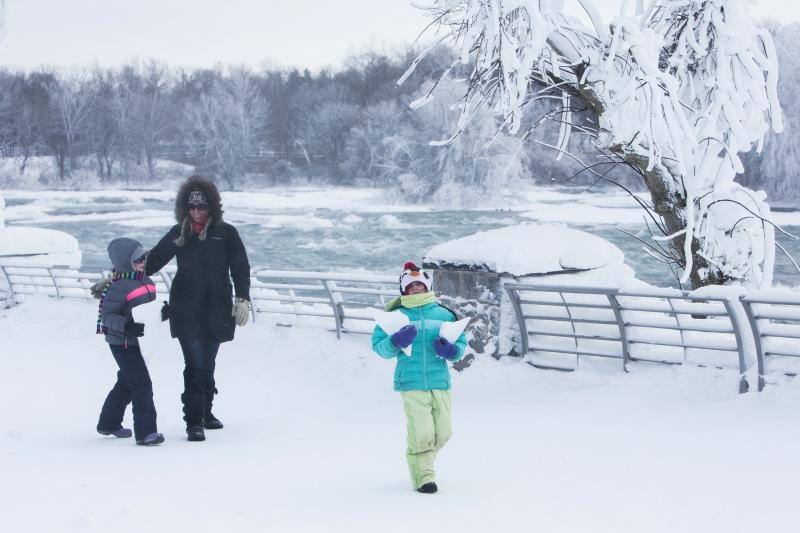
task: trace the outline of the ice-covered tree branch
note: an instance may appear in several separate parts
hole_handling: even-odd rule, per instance
[[[710,284],[737,283],[755,287],[771,285],[775,246],[773,226],[762,222],[771,218],[764,194],[739,186],[733,178],[744,169],[739,155],[761,145],[767,130],[782,131],[782,113],[777,97],[777,59],[770,34],[752,23],[746,0],[656,0],[649,2],[621,2],[620,14],[605,25],[590,0],[577,0],[577,6],[586,12],[592,28],[565,14],[563,0],[437,0],[427,8],[458,52],[461,62],[473,66],[460,102],[461,116],[450,142],[467,127],[477,108],[487,107],[504,117],[501,127],[515,134],[526,120],[525,109],[539,88],[562,94],[559,133],[554,147],[559,157],[564,154],[575,122],[570,99],[579,98],[598,119],[596,146],[639,171],[647,188],[676,265],[682,269],[681,281],[697,287]]]

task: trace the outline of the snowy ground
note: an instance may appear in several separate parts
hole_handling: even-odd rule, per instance
[[[616,365],[568,374],[539,371],[516,361],[481,360],[454,379],[454,436],[437,461],[441,493],[430,497],[411,491],[404,461],[404,420],[400,398],[391,389],[392,364],[371,354],[366,335],[340,339],[318,327],[276,327],[266,318],[239,331],[235,342],[223,345],[218,361],[219,395],[217,413],[227,426],[203,443],[186,442],[179,407],[181,359],[177,345],[156,321],[157,305],[146,306],[138,316],[148,324],[143,346],[154,382],[160,428],[168,440],[159,448],[136,447],[132,441],[101,437],[93,432],[100,405],[114,378],[115,365],[102,339],[93,333],[96,309],[91,303],[40,299],[0,313],[0,403],[3,407],[3,430],[0,434],[0,503],[4,531],[421,531],[498,531],[509,528],[548,532],[684,532],[797,531],[796,490],[800,468],[798,409],[800,384],[787,380],[759,394],[736,395],[735,376],[721,370],[637,365],[625,376]]]

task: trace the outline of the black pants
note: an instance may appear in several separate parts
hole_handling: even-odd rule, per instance
[[[211,411],[214,395],[217,391],[214,374],[215,370],[215,364],[220,342],[216,340],[204,338],[178,338],[184,355],[185,366],[183,374],[184,380],[184,392],[182,399],[184,406],[184,419],[188,425],[202,424],[206,414]]]
[[[108,394],[102,408],[97,427],[98,430],[112,432],[120,429],[127,405],[132,403],[135,439],[140,440],[152,433],[157,432],[156,413],[153,398],[152,382],[144,360],[138,346],[110,345],[111,352],[119,368],[115,385]]]

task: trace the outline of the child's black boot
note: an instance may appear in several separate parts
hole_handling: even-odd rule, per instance
[[[417,490],[422,493],[431,494],[435,493],[439,490],[435,482],[428,482],[419,487]]]
[[[127,438],[131,437],[133,433],[130,429],[126,428],[121,428],[116,430],[110,431],[98,429],[98,433],[102,435],[107,436],[112,435],[118,438]]]
[[[155,432],[148,435],[142,439],[137,439],[136,442],[137,445],[148,446],[152,446],[160,444],[165,441],[163,434]]]

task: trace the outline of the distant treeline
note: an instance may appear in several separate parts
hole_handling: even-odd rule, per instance
[[[396,83],[417,55],[412,49],[393,54],[368,52],[350,58],[339,71],[312,73],[306,70],[225,68],[192,71],[170,67],[153,60],[116,67],[64,72],[45,69],[30,72],[0,71],[0,156],[14,159],[14,171],[23,176],[30,161],[48,157],[53,172],[40,178],[47,185],[67,185],[75,176],[90,173],[103,182],[130,182],[160,179],[158,161],[166,159],[185,163],[233,188],[302,182],[384,187],[411,201],[429,198],[468,204],[473,196],[490,194],[521,182],[573,185],[608,184],[596,174],[580,171],[582,165],[567,156],[556,162],[554,150],[537,142],[554,145],[559,123],[545,120],[535,135],[521,145],[519,135],[495,134],[498,119],[488,110],[475,116],[471,125],[448,146],[433,146],[429,143],[452,135],[459,111],[451,106],[463,91],[458,72],[436,91],[435,99],[414,111],[408,105],[427,94],[433,82],[453,60],[446,49],[428,56],[402,86]],[[786,133],[768,138],[762,157],[747,154],[744,181],[785,197],[798,194],[796,118],[800,112],[796,89],[800,84],[800,69],[789,51],[800,48],[800,25],[773,27],[781,63],[780,94],[788,124]],[[590,143],[575,137],[570,149],[588,165],[599,160]],[[604,177],[640,189],[638,176],[621,167]],[[545,99],[528,111],[544,118],[555,105]],[[9,185],[17,179],[6,170],[0,181]]]

